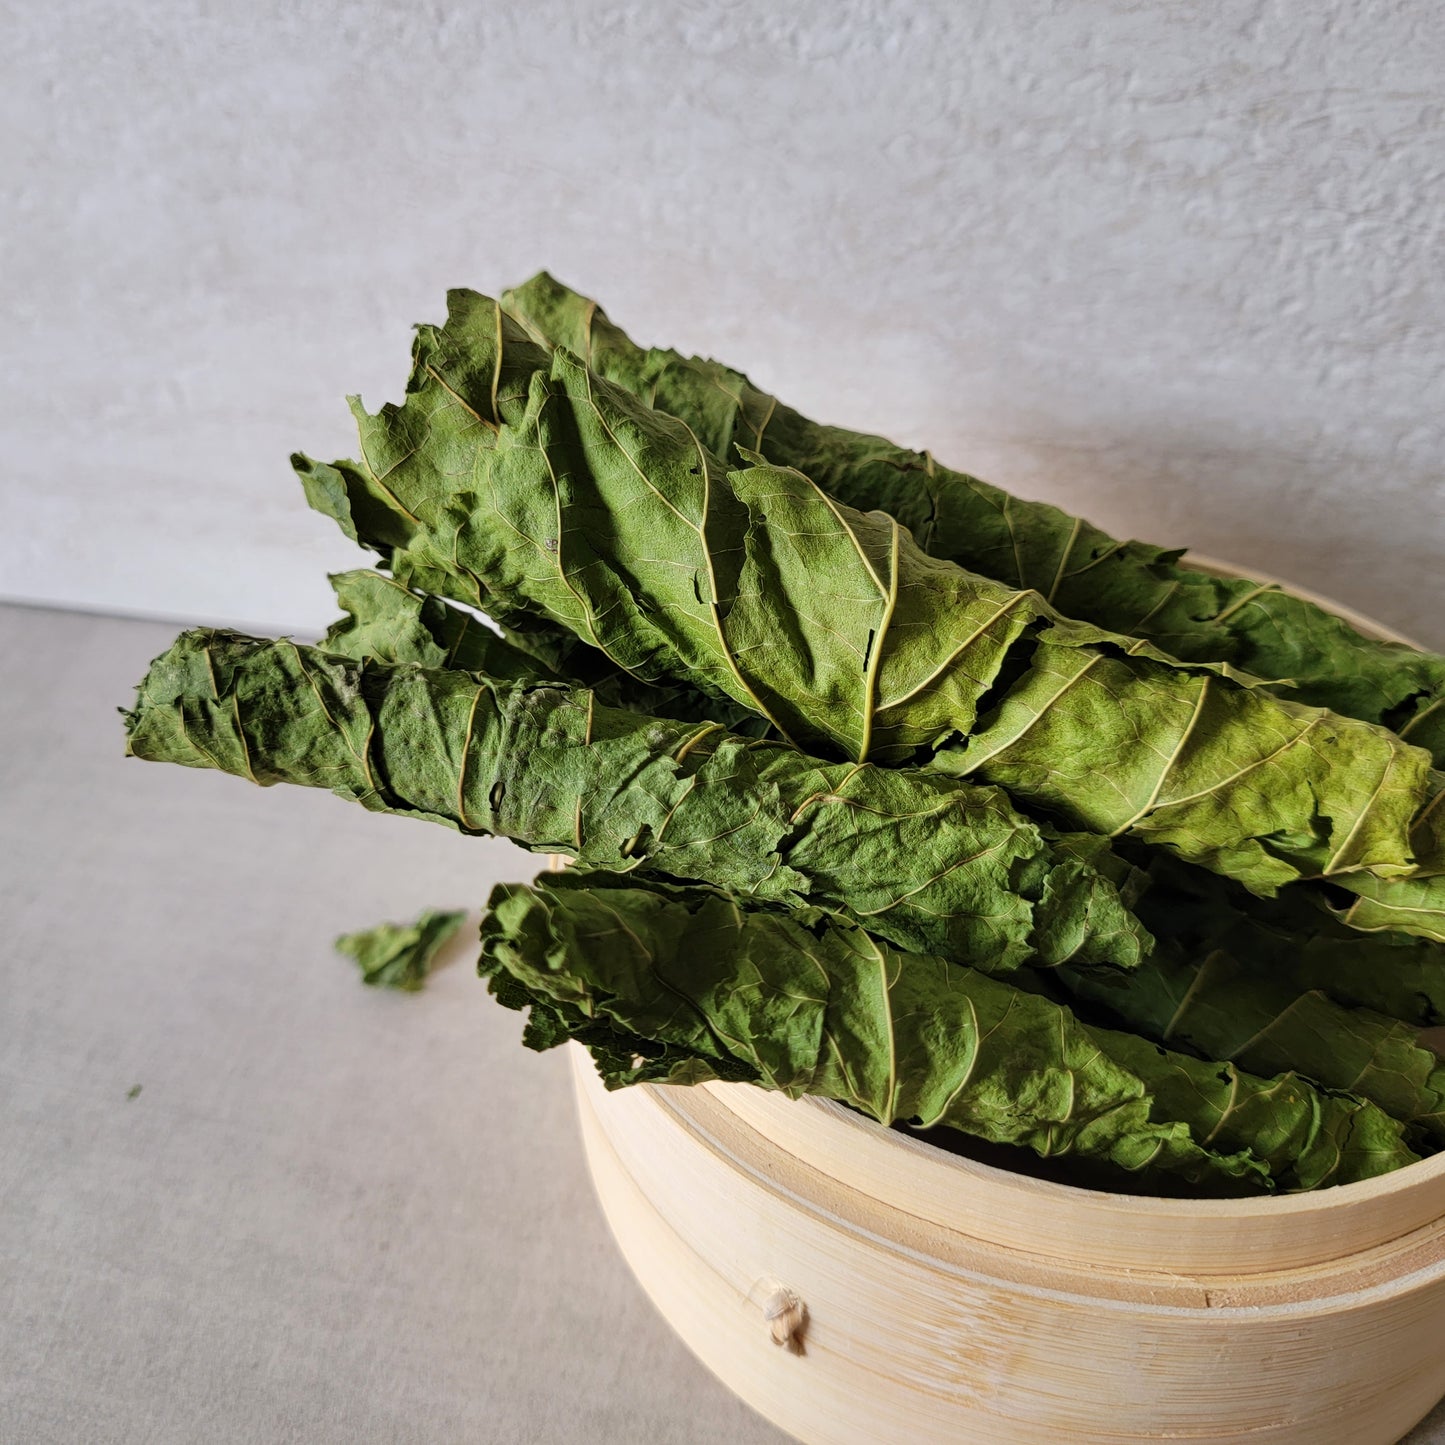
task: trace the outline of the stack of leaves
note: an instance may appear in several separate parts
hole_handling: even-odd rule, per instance
[[[293,460],[309,499],[382,563],[332,580],[346,614],[317,648],[205,630],[185,634],[152,667],[126,720],[132,754],[305,786],[576,860],[564,875],[497,889],[484,925],[482,970],[499,1002],[529,1012],[523,1042],[541,1049],[572,1039],[590,1048],[608,1085],[724,1079],[840,1100],[885,1122],[937,1126],[1079,1162],[1113,1187],[1219,1193],[1343,1184],[1403,1165],[1445,1143],[1445,1072],[1418,1032],[1445,1017],[1445,659],[1370,639],[1278,588],[1210,577],[1157,548],[1118,542],[1055,509],[1027,503],[877,439],[809,422],[719,364],[636,347],[593,304],[543,275],[499,301],[455,291],[445,327],[419,327],[405,401],[358,415],[359,461]]]

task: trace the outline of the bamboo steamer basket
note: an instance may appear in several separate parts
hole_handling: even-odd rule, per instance
[[[794,1100],[740,1083],[605,1091],[582,1048],[572,1046],[581,1129],[594,1185],[618,1245],[645,1291],[697,1358],[763,1416],[810,1445],[885,1445],[960,1441],[1022,1445],[1153,1440],[1383,1445],[1398,1441],[1445,1392],[1445,1154],[1374,1180],[1292,1197],[1217,1201],[1158,1199],[1099,1192],[1036,1179],[947,1152],[821,1099]],[[1376,623],[1324,602],[1370,635],[1397,638]]]

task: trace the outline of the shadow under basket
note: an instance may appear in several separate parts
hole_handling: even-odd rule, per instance
[[[1297,1196],[1226,1200],[1157,1199],[1079,1189],[957,1156],[820,1099],[792,1100],[748,1085],[640,1086],[608,1094],[582,1048],[572,1045],[579,1112],[592,1177],[613,1233],[641,1285],[687,1345],[736,1394],[786,1431],[813,1445],[885,1445],[959,1441],[1038,1445],[1153,1440],[1393,1445],[1445,1394],[1445,1154],[1369,1181]],[[1382,627],[1325,601],[1366,633],[1391,637]]]

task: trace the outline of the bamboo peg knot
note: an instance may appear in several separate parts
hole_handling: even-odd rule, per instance
[[[804,1354],[803,1335],[807,1320],[807,1307],[794,1291],[780,1286],[769,1296],[764,1305],[764,1316],[768,1323],[772,1342],[796,1355]]]

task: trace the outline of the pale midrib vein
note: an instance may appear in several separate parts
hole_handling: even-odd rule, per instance
[[[1005,496],[1001,510],[1001,514],[1009,532],[1011,547],[1013,552],[1019,588],[1023,589],[1028,586],[1022,556],[1019,549],[1019,541],[1010,510],[1011,498]]]
[[[905,693],[880,704],[880,711],[890,711],[905,704],[944,675],[957,661],[962,654],[985,634],[997,622],[1028,597],[1038,595],[1027,591],[1014,594],[971,634],[955,648],[925,677]]]
[[[231,695],[236,726],[237,737],[240,744],[247,775],[252,782],[259,785],[253,769],[249,747],[245,737],[239,706],[239,694],[233,690]]]
[[[1093,653],[1086,664],[1075,673],[1043,703],[1037,707],[1025,726],[1003,741],[989,752],[974,760],[964,759],[967,765],[961,772],[965,776],[976,771],[1008,748],[1014,745],[1039,723],[1048,711],[1096,665],[1104,659],[1103,653]]]
[[[370,740],[374,729],[374,723],[368,710],[369,726],[362,753],[356,752],[345,729],[337,724],[321,693],[319,686],[310,670],[306,665],[299,648],[291,638],[283,639],[295,651],[298,668],[306,678],[333,730],[340,733],[345,740],[348,748],[360,763],[368,786],[374,793],[378,792],[371,769],[368,754]]]
[[[185,713],[185,700],[178,696],[174,701],[176,727],[180,736],[193,751],[208,760],[210,766],[218,772],[229,773],[230,771],[216,754],[192,736],[186,724]]]
[[[500,424],[500,416],[498,408],[499,387],[502,370],[504,341],[502,308],[497,301],[493,301],[495,330],[495,359],[490,390],[490,402],[494,424]]]
[[[1164,760],[1162,768],[1149,797],[1134,815],[1119,825],[1109,836],[1116,838],[1135,826],[1148,815],[1158,802],[1169,774],[1178,762],[1201,716],[1208,693],[1211,679],[1206,675],[1202,680],[1198,697],[1191,715],[1175,746]]]
[[[725,725],[719,722],[706,722],[673,753],[673,761],[680,764],[692,750],[702,741],[714,732],[721,731],[726,731]]]
[[[684,514],[650,479],[636,460],[618,438],[593,397],[590,373],[584,373],[587,389],[587,402],[614,447],[628,463],[646,487],[685,525],[701,537],[704,528]]]
[[[732,404],[732,412],[729,428],[729,437],[735,439],[738,419],[744,417],[745,407],[741,391],[734,393],[724,386],[716,373],[712,371],[707,371],[704,378],[706,383],[728,399]],[[679,369],[684,377],[700,375],[696,369],[684,363]],[[719,458],[726,462],[726,455]],[[675,413],[668,413],[678,418]]]
[[[695,775],[687,779],[686,786],[671,805],[653,834],[653,851],[655,855],[678,811],[699,786],[699,778]],[[697,839],[689,839],[679,846],[685,848],[694,844]],[[672,847],[669,839],[668,846]]]
[[[382,475],[378,473],[367,454],[365,437],[359,438],[362,455],[362,462],[375,485],[390,499],[397,509],[418,527],[424,526],[421,521],[400,499],[393,490],[386,485]],[[411,455],[415,455],[417,449],[413,448],[406,457],[400,458],[387,471],[387,475],[405,462]]]
[[[1244,1059],[1251,1048],[1266,1039],[1281,1023],[1290,1014],[1308,997],[1326,997],[1321,990],[1314,990],[1309,993],[1298,996],[1284,1009],[1272,1017],[1257,1031],[1234,1048],[1231,1052],[1232,1059]],[[1346,1087],[1352,1088],[1358,1080],[1358,1076]]]
[[[476,411],[475,407],[452,386],[429,358],[423,363],[425,371],[472,418],[492,430],[497,431],[497,421],[489,421]],[[491,386],[492,413],[496,417],[497,393],[502,361],[502,340],[500,322],[500,312],[498,313],[496,355]]]
[[[531,319],[526,313],[514,310],[508,306],[507,315],[527,332],[533,341],[549,353],[555,350],[553,343],[536,327]]]
[[[1216,625],[1221,623],[1260,596],[1270,592],[1280,591],[1279,584],[1274,583],[1256,584],[1256,585],[1229,606],[1214,616],[1210,621]]]
[[[1167,1041],[1172,1035],[1200,987],[1207,971],[1215,960],[1223,956],[1222,950],[1215,950],[1207,956],[1196,971],[1189,986],[1161,1033],[1161,1041]]]
[[[614,906],[599,896],[594,901],[615,919],[622,930],[632,940],[640,954],[644,956],[650,969],[655,963],[655,957],[632,928],[628,924],[623,916]],[[662,986],[686,1002],[691,1003],[654,970],[654,975]]]
[[[1339,886],[1357,893],[1357,901],[1342,915],[1342,921],[1363,932],[1376,933],[1390,931],[1391,925],[1387,923],[1367,928],[1353,922],[1353,917],[1357,909],[1367,905],[1381,909],[1392,916],[1417,915],[1427,918],[1433,918],[1445,915],[1445,901],[1438,907],[1397,903],[1387,899],[1377,899],[1361,893],[1348,876],[1336,879]],[[1394,880],[1373,880],[1384,884]]]
[[[974,853],[951,860],[937,872],[914,887],[894,896],[887,902],[873,909],[849,908],[860,918],[874,917],[889,911],[937,884],[943,879],[962,868],[968,868],[1001,851],[1009,840],[1005,839],[995,843]]]
[[[456,659],[460,654],[468,633],[475,623],[472,615],[463,613],[461,617],[461,626],[454,639],[447,655],[446,666],[450,667],[454,666]]]
[[[795,471],[807,484],[833,515],[839,528],[848,538],[867,572],[872,579],[880,598],[885,600],[889,591],[867,554],[855,530],[848,524],[834,499],[806,474],[792,469],[786,469]],[[893,520],[895,535],[899,524]]]
[[[473,826],[467,816],[465,800],[465,784],[473,734],[476,714],[485,689],[479,686],[475,692],[462,745],[457,787],[457,798],[458,816],[463,826],[469,828]]]
[[[1051,605],[1064,577],[1066,564],[1081,533],[1083,522],[1082,517],[1075,517],[1068,541],[1061,555],[1054,579],[1045,599]]]
[[[292,638],[288,637],[279,640],[285,645],[290,647],[295,655],[296,662],[298,669],[305,678],[315,694],[324,714],[334,730],[339,730],[335,719],[323,698],[312,674],[306,666],[299,647]]]
[[[1337,870],[1341,859],[1345,857],[1354,840],[1370,816],[1375,805],[1395,771],[1398,756],[1392,751],[1369,798],[1362,806],[1348,832],[1322,870],[1321,876],[1328,877]]]
[[[1266,765],[1291,748],[1301,743],[1318,724],[1321,718],[1312,718],[1305,728],[1287,739],[1269,753],[1248,763],[1231,774],[1192,794],[1171,798],[1162,807],[1177,807],[1211,795],[1229,787],[1240,779],[1256,769]]]
[[[1125,544],[1119,541],[1115,541],[1096,556],[1082,566],[1067,574],[1069,580],[1074,580],[1113,557],[1120,554]]]
[[[1232,1065],[1228,1065],[1230,1076],[1230,1093],[1215,1125],[1201,1142],[1206,1147],[1210,1146],[1235,1109],[1240,1085],[1241,1072]]]
[[[936,1121],[946,1120],[958,1099],[971,1081],[979,1059],[981,1050],[980,1027],[976,1005],[971,997],[965,996],[970,1018],[971,1028],[956,1030],[955,1037],[966,1032],[972,1043],[958,1082],[942,1102],[933,1116]]]
[[[1436,700],[1409,720],[1398,732],[1398,736],[1403,739],[1416,729],[1422,722],[1432,714],[1445,706],[1445,696]]]
[[[896,1027],[893,1015],[890,983],[888,976],[886,956],[876,940],[866,933],[863,936],[872,952],[878,965],[882,1016],[888,1043],[888,1067],[887,1112],[889,1123],[895,1117],[898,1083],[897,1048]]]
[[[1146,626],[1180,588],[1180,582],[1176,580],[1171,582],[1154,605],[1132,624],[1130,632],[1137,632]]]
[[[711,504],[711,474],[706,453],[693,429],[681,418],[674,418],[687,432],[698,455],[703,487],[701,515],[703,523],[696,528],[707,574],[713,626],[727,664],[738,684],[744,691],[752,706],[775,727],[784,740],[796,745],[791,735],[764,704],[744,676],[726,637],[721,614],[721,601],[711,551],[707,541],[706,530]]]
[[[828,1049],[832,1053],[837,1071],[847,1091],[844,1097],[849,1098],[857,1106],[867,1112],[874,1112],[871,1102],[865,1093],[859,1089],[846,1056],[834,1033],[830,1030],[825,1030],[824,1038]],[[891,1123],[891,1119],[885,1119],[880,1122]]]
[[[594,319],[599,306],[595,300],[589,300],[584,312],[583,329],[584,361],[588,367],[592,368],[593,354],[593,339],[592,335]]]
[[[899,591],[901,528],[896,519],[890,519],[892,524],[890,559],[890,583],[887,593],[884,611],[875,633],[864,684],[864,712],[862,736],[859,743],[857,760],[860,764],[868,759],[877,707],[877,688],[886,637],[895,612]]]
[[[755,427],[754,449],[761,454],[762,450],[761,444],[764,433],[771,421],[778,408],[778,401],[776,397],[768,397],[769,405],[761,423]]]
[[[1440,779],[1438,774],[1432,771],[1432,777],[1439,782],[1436,793],[1429,803],[1411,820],[1411,829],[1412,833],[1427,821],[1432,813],[1445,802],[1445,779]]]
[[[572,584],[567,574],[563,560],[563,513],[560,486],[547,449],[539,445],[538,450],[547,467],[553,493],[557,530],[557,551],[554,560],[559,578],[577,603],[593,645],[626,675],[642,680],[610,652],[600,639],[593,623],[592,610]],[[514,533],[534,547],[535,543],[506,518]],[[504,516],[493,501],[493,511]]]

